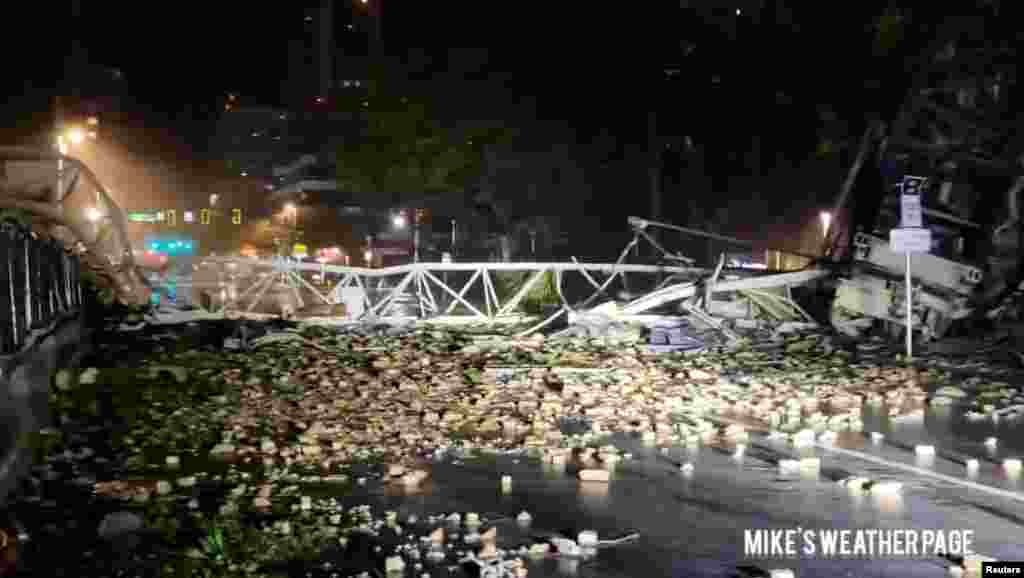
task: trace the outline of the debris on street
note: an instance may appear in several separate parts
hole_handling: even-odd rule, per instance
[[[63,508],[73,494],[101,511],[91,529],[144,558],[146,551],[181,551],[180,567],[216,569],[218,576],[272,576],[276,562],[313,556],[330,543],[363,555],[357,572],[416,572],[432,564],[477,565],[482,575],[524,576],[534,556],[585,555],[591,545],[612,545],[585,528],[541,546],[509,543],[490,517],[474,512],[451,512],[401,521],[393,514],[345,504],[343,498],[353,486],[415,495],[436,482],[431,471],[440,460],[454,465],[475,455],[502,454],[558,465],[582,487],[615,485],[617,465],[631,457],[613,438],[627,434],[653,447],[722,448],[740,458],[757,450],[756,431],[786,437],[793,449],[833,445],[838,433],[862,431],[861,403],[883,403],[894,416],[912,415],[931,399],[948,398],[958,407],[994,418],[1000,410],[1018,404],[1019,390],[996,375],[969,377],[929,362],[927,369],[907,369],[883,340],[849,344],[814,326],[737,328],[741,340],[711,339],[696,353],[684,347],[652,351],[650,340],[706,339],[692,324],[662,322],[616,330],[511,339],[482,331],[412,326],[291,327],[249,342],[250,351],[228,351],[206,340],[189,348],[173,330],[137,340],[154,349],[138,361],[109,350],[110,357],[74,375],[61,374],[50,398],[59,427],[39,433],[44,458],[20,497],[21,503]],[[816,477],[823,471],[822,458],[803,455],[777,461],[779,474]],[[873,494],[899,493],[900,481],[853,477],[844,486]],[[33,532],[39,542],[69,531],[47,522]],[[495,494],[508,493],[513,486],[511,474],[495,476]],[[702,469],[691,459],[673,466],[689,479]],[[525,528],[532,523],[530,513],[503,513]],[[1020,470],[1020,459],[1008,458],[1001,464],[1007,472]],[[54,487],[67,487],[67,495],[49,495]],[[918,454],[935,453],[935,447],[920,445]]]

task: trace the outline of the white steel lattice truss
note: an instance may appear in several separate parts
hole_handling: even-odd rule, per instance
[[[282,259],[266,260],[211,258],[211,262],[264,270],[264,274],[244,276],[252,282],[248,288],[225,303],[223,309],[252,313],[272,286],[292,294],[301,309],[304,305],[299,287],[304,288],[325,305],[342,303],[343,290],[356,287],[363,302],[362,317],[394,317],[408,301],[416,310],[414,317],[456,322],[504,323],[523,320],[515,312],[526,296],[549,272],[553,274],[561,308],[522,334],[532,333],[550,324],[560,316],[589,308],[603,295],[608,295],[613,282],[628,273],[667,277],[669,282],[623,306],[622,313],[628,315],[641,314],[675,301],[683,301],[686,309],[693,311],[692,302],[713,292],[756,292],[763,298],[789,302],[788,297],[759,291],[803,284],[828,275],[828,271],[816,269],[730,280],[718,281],[719,268],[713,271],[694,267],[627,264],[623,262],[640,238],[640,233],[625,247],[616,263],[582,263],[575,260],[569,263],[417,263],[376,269],[305,263]],[[579,275],[595,292],[573,307],[563,295],[563,278],[569,273]],[[527,278],[502,302],[495,287],[494,274],[503,272],[521,273]],[[333,287],[323,292],[303,277],[303,273],[329,273],[341,277]],[[598,281],[598,274],[608,275],[603,281]],[[446,306],[440,296],[450,299]],[[450,282],[449,274],[457,279]]]

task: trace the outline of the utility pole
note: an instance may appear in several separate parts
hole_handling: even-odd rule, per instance
[[[372,20],[373,37],[372,41],[376,50],[379,51],[382,40],[382,4],[383,0],[365,0],[369,5],[369,14]]]

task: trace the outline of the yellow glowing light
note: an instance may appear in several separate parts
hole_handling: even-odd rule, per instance
[[[292,203],[288,203],[284,205],[284,210],[289,213],[294,213],[296,210],[296,206]]]
[[[99,121],[98,117],[94,116],[92,116],[87,119],[87,123],[88,125],[93,127],[98,126],[99,122]]]
[[[95,207],[89,207],[86,211],[86,217],[89,221],[94,222],[98,221],[102,216],[101,211]]]
[[[85,140],[86,136],[84,131],[80,128],[71,128],[67,133],[67,137],[70,142],[75,145],[79,144]]]

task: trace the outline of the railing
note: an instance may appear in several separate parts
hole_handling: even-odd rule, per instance
[[[2,222],[0,226],[0,312],[0,355],[11,355],[23,350],[32,340],[33,332],[46,329],[63,318],[80,310],[82,303],[79,258],[65,250],[63,244],[55,240],[38,238],[27,228],[14,222]]]

